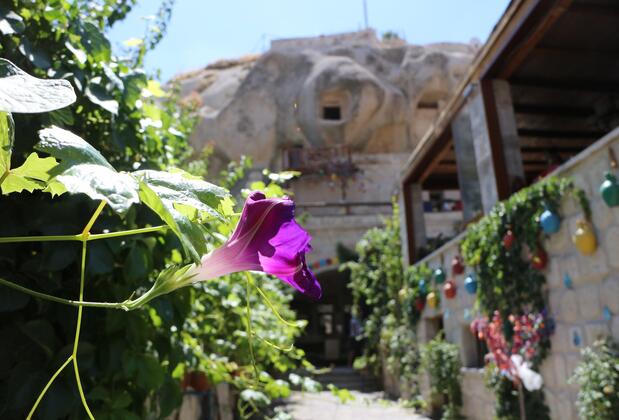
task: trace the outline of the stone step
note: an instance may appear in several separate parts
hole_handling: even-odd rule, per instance
[[[351,368],[345,367],[336,367],[325,373],[316,376],[315,379],[325,386],[332,384],[337,387],[364,392],[375,392],[380,390],[377,380],[373,377],[368,375],[363,375]]]

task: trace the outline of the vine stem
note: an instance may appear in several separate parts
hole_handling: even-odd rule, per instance
[[[252,280],[250,272],[245,272],[246,280],[246,308],[247,336],[250,355],[251,363],[252,364],[256,379],[257,382],[259,382],[259,374],[257,366],[253,349],[253,338],[251,324],[251,313],[250,304],[251,288]]]
[[[83,390],[80,377],[77,359],[77,355],[81,325],[83,307],[79,305],[78,312],[72,356],[76,381],[82,404],[88,415],[91,420],[95,420],[91,412],[87,403]],[[87,251],[87,242],[83,240],[82,245],[81,272],[80,277],[80,283],[79,300],[83,300],[86,255]],[[98,207],[99,212],[98,214],[96,211],[91,220],[92,223],[89,222],[84,231],[84,235],[88,235],[88,231],[92,226],[92,224],[100,212],[103,206]],[[102,201],[104,206],[105,201]]]
[[[116,309],[130,310],[125,302],[91,302],[70,300],[39,292],[33,290],[0,278],[0,284],[38,298],[76,307],[92,307]]]
[[[116,232],[112,232],[97,234],[90,234],[88,230],[88,237],[84,238],[84,233],[73,235],[59,235],[37,236],[26,236],[4,237],[0,237],[0,243],[13,243],[36,242],[72,241],[89,241],[119,237],[147,233],[163,231],[169,228],[165,225],[149,227]]]
[[[253,280],[250,275],[248,281],[250,281],[252,285],[259,293],[264,301],[278,319],[282,323],[287,326],[295,328],[300,328],[301,326],[299,322],[292,322],[285,320],[274,306],[267,296],[265,292],[258,286],[254,284]]]
[[[30,411],[27,416],[27,420],[31,419],[42,399],[45,394],[57,377],[72,360],[74,355],[71,355],[59,368],[53,375],[40,393]]]

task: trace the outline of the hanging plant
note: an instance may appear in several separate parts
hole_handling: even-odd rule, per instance
[[[587,256],[592,255],[595,251],[597,247],[597,243],[594,231],[590,223],[583,219],[577,220],[577,228],[572,237],[573,242],[580,253]]]
[[[462,258],[459,254],[453,258],[451,263],[452,271],[452,275],[460,275],[464,273],[465,267],[463,263]]]
[[[540,224],[542,231],[546,234],[553,234],[559,231],[561,222],[559,215],[552,210],[547,204],[544,211],[540,216]]]
[[[454,281],[452,280],[448,280],[443,287],[443,291],[447,299],[454,299],[457,293],[457,287]]]

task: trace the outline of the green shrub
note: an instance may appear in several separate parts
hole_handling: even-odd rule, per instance
[[[619,411],[619,345],[608,339],[594,344],[593,348],[589,347],[582,350],[583,359],[578,365],[570,382],[580,386],[576,403],[578,407],[580,418],[590,420],[609,420],[617,418]]]
[[[421,347],[421,366],[428,373],[430,381],[431,398],[433,402],[443,405],[442,419],[460,419],[460,408],[462,405],[462,397],[460,385],[461,374],[460,370],[462,366],[459,355],[459,349],[457,345],[447,342],[440,335]]]

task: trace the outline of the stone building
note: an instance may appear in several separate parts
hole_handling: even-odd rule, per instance
[[[600,337],[610,336],[619,341],[619,207],[609,207],[602,201],[599,191],[605,172],[612,169],[612,153],[619,155],[619,105],[617,93],[619,82],[619,6],[616,1],[554,1],[514,0],[510,4],[488,40],[476,56],[457,89],[409,158],[402,173],[402,191],[404,254],[409,264],[427,263],[430,268],[443,266],[458,254],[466,223],[472,222],[521,187],[536,182],[540,175],[571,176],[576,185],[585,191],[592,209],[592,221],[599,246],[592,256],[581,256],[570,239],[581,212],[572,200],[564,200],[559,211],[563,219],[560,230],[542,243],[549,256],[545,294],[549,310],[557,325],[551,340],[551,352],[541,366],[545,398],[553,419],[576,419],[576,386],[567,382],[580,358],[580,350]],[[454,300],[444,299],[436,309],[425,308],[416,332],[421,343],[432,339],[439,326],[443,326],[447,340],[459,344],[464,370],[463,394],[465,416],[472,419],[492,419],[494,396],[484,386],[480,349],[469,329],[475,296],[459,292]],[[424,211],[424,195],[431,191],[462,192],[462,227],[452,240],[427,255],[429,217]],[[464,291],[464,275],[453,276],[457,287]],[[571,285],[563,281],[566,273],[571,277]]]
[[[261,55],[217,62],[197,71],[177,76],[182,96],[199,99],[201,120],[190,141],[198,152],[209,144],[213,149],[214,169],[245,154],[252,157],[257,178],[263,168],[300,171],[302,175],[290,183],[300,213],[307,215],[304,223],[313,237],[313,251],[308,257],[325,289],[325,296],[317,306],[299,299],[297,306],[311,321],[303,343],[315,360],[331,362],[345,357],[345,334],[348,327],[346,308],[350,301],[345,275],[337,271],[337,246],[352,248],[368,228],[381,225],[383,216],[391,214],[391,201],[398,188],[400,168],[462,78],[477,48],[475,44],[454,44],[410,45],[401,40],[380,41],[372,29],[358,32],[308,38],[274,40],[269,51]]]

